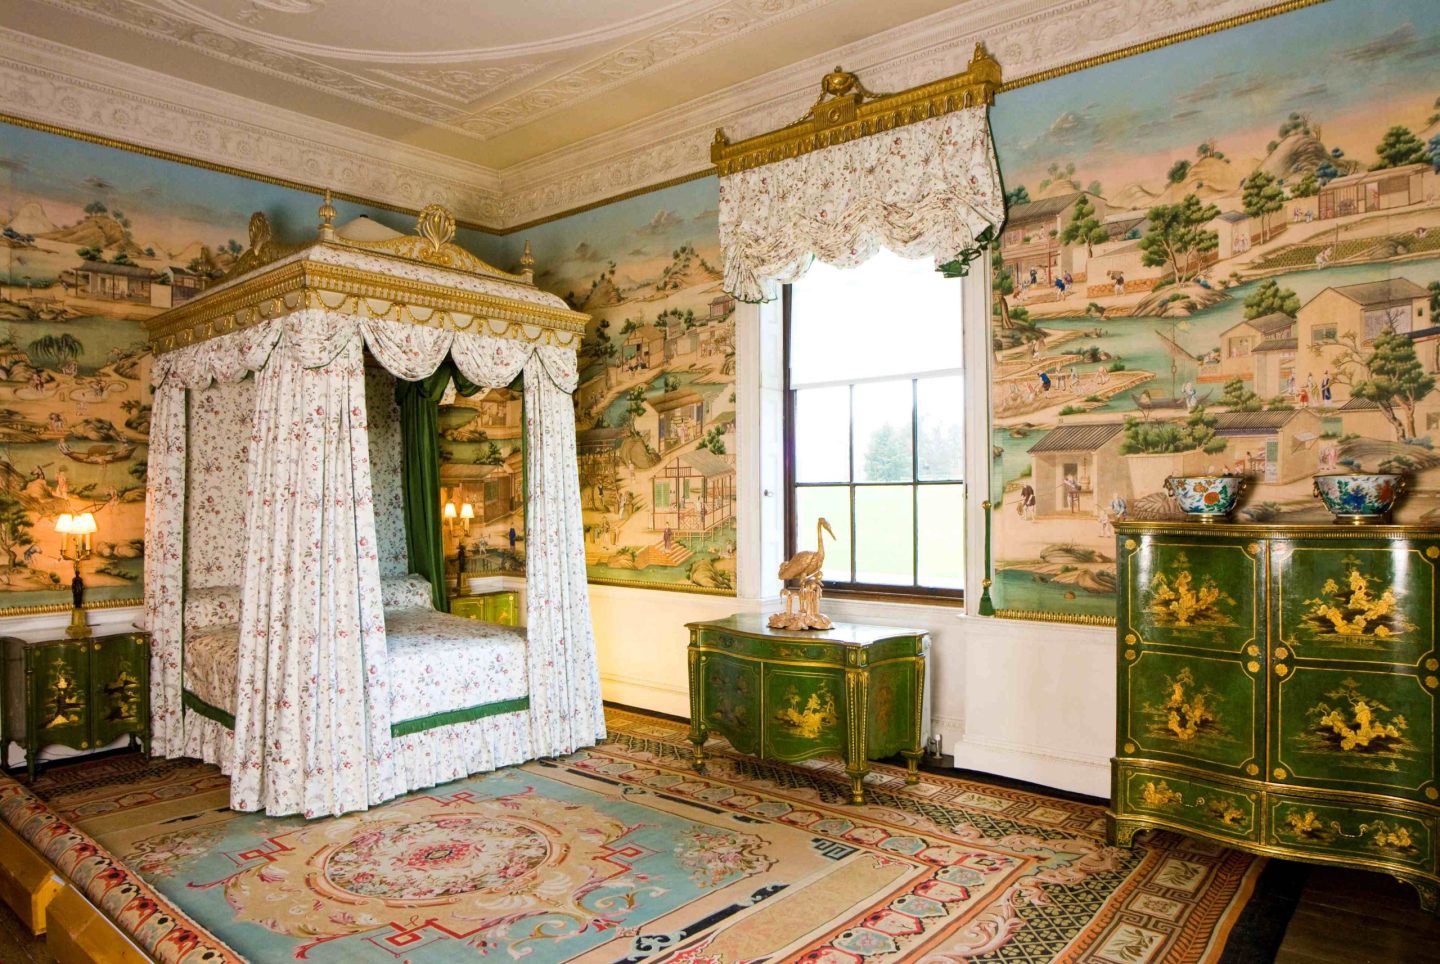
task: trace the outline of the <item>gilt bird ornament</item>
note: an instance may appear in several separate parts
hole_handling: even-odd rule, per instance
[[[817,520],[816,534],[817,548],[812,551],[800,551],[779,567],[778,576],[787,585],[780,591],[786,606],[784,613],[775,613],[768,620],[769,628],[797,630],[818,630],[831,628],[832,621],[818,611],[823,591],[824,534],[828,533],[833,540],[835,535],[828,521],[822,517]],[[799,610],[794,609],[798,599]],[[789,585],[793,580],[795,587]]]

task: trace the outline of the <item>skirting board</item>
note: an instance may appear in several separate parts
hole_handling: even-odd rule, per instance
[[[962,739],[945,747],[945,752],[953,756],[955,768],[989,773],[1104,799],[1110,797],[1111,767],[1109,759],[1057,753],[1040,748],[983,742]]]

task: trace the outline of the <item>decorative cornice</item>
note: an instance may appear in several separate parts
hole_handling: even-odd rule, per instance
[[[677,183],[713,173],[709,150],[717,125],[737,139],[780,128],[800,116],[813,101],[814,79],[843,62],[877,89],[902,90],[963,72],[976,43],[984,41],[1009,79],[1001,90],[1024,85],[1030,77],[1129,50],[1136,52],[1243,20],[1269,16],[1324,0],[1066,0],[1026,0],[1007,4],[964,4],[787,66],[640,121],[586,139],[502,171],[503,203],[499,221],[509,231],[593,207],[601,200],[644,193],[646,186]]]
[[[1007,89],[1075,64],[1141,50],[1228,24],[1295,9],[1315,0],[1077,0],[1024,0],[1005,4],[965,4],[752,79],[722,91],[498,171],[407,146],[7,30],[0,30],[0,101],[6,113],[34,124],[73,131],[102,143],[195,161],[209,167],[312,191],[332,183],[338,196],[413,213],[432,200],[445,204],[463,225],[505,233],[606,202],[710,174],[710,144],[717,124],[741,138],[783,126],[804,112],[813,100],[813,81],[838,62],[853,66],[875,88],[900,90],[962,72],[975,43],[984,39],[1008,78]]]
[[[215,90],[0,27],[0,102],[6,115],[39,128],[79,134],[98,143],[191,162],[204,167],[317,193],[334,184],[337,197],[412,213],[431,202],[443,203],[466,226],[496,225],[500,215],[500,178],[495,171]]]

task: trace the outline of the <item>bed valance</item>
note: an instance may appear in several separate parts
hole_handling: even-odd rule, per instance
[[[234,742],[216,754],[231,775],[232,808],[317,815],[359,810],[424,784],[443,769],[409,756],[416,743],[394,737],[391,688],[408,685],[390,676],[370,468],[365,352],[396,378],[413,383],[448,363],[474,384],[501,388],[523,373],[526,410],[527,546],[526,710],[529,757],[567,753],[605,737],[598,674],[588,607],[572,401],[577,376],[576,353],[585,317],[532,285],[529,268],[515,276],[487,266],[450,242],[454,220],[435,207],[421,214],[417,236],[360,244],[335,237],[326,201],[319,242],[289,252],[274,245],[262,215],[252,219],[250,246],[225,282],[148,323],[156,353],[147,503],[147,617],[152,636],[152,731],[159,752],[172,756],[208,751],[215,738]],[[254,377],[246,462],[244,532],[229,535],[243,541],[233,724],[218,738],[212,722],[187,714],[184,685],[187,538],[187,487],[190,392]]]
[[[859,265],[883,246],[907,258],[933,257],[937,264],[954,264],[961,272],[996,236],[1004,219],[1003,192],[986,112],[1000,83],[999,64],[979,44],[965,73],[897,94],[872,95],[854,74],[837,69],[823,79],[821,96],[807,114],[793,125],[732,144],[718,128],[711,152],[720,177],[719,230],[724,256],[725,290],[742,301],[773,301],[781,284],[797,279],[815,258],[842,267]]]

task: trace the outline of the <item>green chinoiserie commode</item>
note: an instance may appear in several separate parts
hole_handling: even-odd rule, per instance
[[[863,781],[871,760],[901,754],[908,761],[910,783],[915,781],[922,751],[924,686],[929,639],[923,631],[840,623],[829,630],[804,632],[771,630],[761,614],[742,614],[720,620],[688,624],[691,733],[697,767],[704,765],[704,745],[711,733],[725,737],[738,751],[768,759],[793,762],[828,754],[842,756],[851,784],[851,803],[864,803]]]
[[[29,642],[13,637],[0,637],[0,698],[3,702],[3,715],[0,719],[0,762],[14,741],[25,749],[28,776],[34,777],[40,750],[45,746],[62,745],[82,751],[102,748],[128,734],[132,747],[138,739],[149,753],[149,636],[144,632]]]
[[[1435,615],[1440,532],[1409,526],[1282,526],[1179,523],[1117,523],[1118,597],[1117,635],[1119,704],[1110,819],[1112,839],[1127,846],[1136,830],[1163,827],[1213,839],[1238,849],[1386,872],[1417,887],[1424,907],[1435,911],[1440,891],[1436,692],[1440,687]]]

